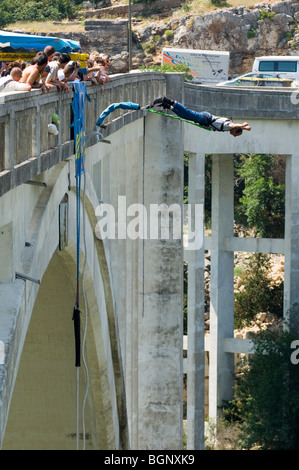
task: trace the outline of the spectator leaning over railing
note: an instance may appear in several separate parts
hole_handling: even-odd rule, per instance
[[[13,67],[10,72],[10,74],[0,78],[0,92],[15,91],[30,91],[32,87],[31,86],[30,84],[26,83],[21,83],[19,82],[22,77],[22,72],[21,68],[17,67]]]
[[[86,62],[86,72],[83,76],[83,81],[91,81],[93,85],[97,85],[98,83],[95,77],[94,76],[94,72],[96,72],[96,74],[99,70],[99,66],[96,66],[94,65],[95,63],[94,59],[89,58]]]
[[[58,72],[58,79],[61,81],[65,82],[69,82],[74,80],[78,78],[78,74],[80,67],[80,62],[72,61],[71,61],[67,63],[63,69],[59,69]]]
[[[44,54],[45,52],[48,57],[48,62],[50,62],[51,61],[53,56],[55,52],[55,48],[52,46],[46,46],[44,49]]]
[[[90,55],[89,59],[86,62],[87,70],[83,77],[83,81],[91,81],[93,85],[101,84],[101,89],[103,89],[103,84],[109,81],[109,76],[107,75],[107,71],[110,65],[110,57],[106,54],[100,54],[96,51],[93,51]]]
[[[70,58],[69,54],[65,53],[58,53],[56,52],[53,56],[51,62],[49,62],[50,71],[45,81],[45,85],[48,87],[57,87],[57,91],[62,91],[69,92],[69,87],[67,83],[65,83],[58,79],[58,73],[59,69],[63,69],[66,64],[70,62]]]
[[[12,68],[17,67],[21,69],[23,71],[24,69],[27,65],[25,61],[23,60],[17,60],[19,61],[9,62],[5,63],[5,67],[3,67],[3,69],[0,75],[2,77],[10,74]]]
[[[104,68],[106,80],[107,81],[109,80],[109,76],[107,75],[109,67],[110,67],[110,58],[108,54],[100,54],[100,58],[103,60],[104,64]]]
[[[108,82],[109,81],[109,77],[106,73],[106,64],[104,59],[100,58],[96,58],[95,61],[95,65],[99,67],[99,71],[96,73],[94,75],[96,79],[101,86],[101,90],[103,90],[104,83]]]
[[[21,79],[18,81],[21,83],[25,83],[30,85],[33,89],[38,88],[42,89],[43,94],[45,92],[46,88],[45,84],[41,82],[41,77],[47,66],[48,58],[46,54],[42,52],[39,52],[27,67],[23,70]]]

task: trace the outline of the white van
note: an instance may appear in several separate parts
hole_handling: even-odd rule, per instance
[[[268,73],[272,72],[276,74],[280,74],[282,78],[299,79],[299,56],[266,56],[255,58],[252,70],[252,72],[259,73],[267,72]]]

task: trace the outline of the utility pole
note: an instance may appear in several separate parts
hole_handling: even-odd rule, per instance
[[[129,17],[129,72],[132,68],[132,33],[131,16],[131,0],[129,0],[129,7],[128,11]]]

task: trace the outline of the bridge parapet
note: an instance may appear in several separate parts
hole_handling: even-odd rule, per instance
[[[184,84],[185,105],[197,111],[207,110],[216,115],[229,116],[236,116],[245,120],[253,119],[298,119],[299,115],[299,90],[295,88],[249,87],[219,87],[203,85]]]

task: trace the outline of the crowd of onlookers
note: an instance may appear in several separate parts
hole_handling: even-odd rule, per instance
[[[72,61],[69,54],[56,52],[54,47],[48,45],[44,50],[37,53],[30,63],[20,60],[13,62],[2,62],[2,66],[0,70],[0,92],[7,91],[29,91],[32,89],[40,88],[43,93],[55,87],[60,92],[69,92],[69,87],[68,82],[72,82],[76,79],[83,81],[89,81],[94,85],[99,85],[102,91],[104,84],[110,79],[107,73],[110,63],[110,57],[106,54],[101,54],[96,51],[91,52],[86,62],[86,69],[81,69],[80,61]]]

